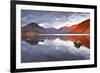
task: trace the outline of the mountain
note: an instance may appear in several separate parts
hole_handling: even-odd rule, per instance
[[[90,32],[90,19],[88,19],[78,24],[77,24],[69,27],[65,26],[61,28],[66,29],[69,31],[65,33],[79,33],[83,34],[81,33],[89,34]]]
[[[66,33],[67,35],[67,33],[71,33],[78,34],[78,33],[85,34],[90,34],[90,19],[86,20],[76,25],[74,25],[69,27],[65,26],[61,28],[68,30]],[[68,40],[66,39],[73,41],[74,42],[79,40],[82,44],[84,46],[90,48],[90,36],[88,35],[86,36],[72,36],[68,37],[65,39],[63,40],[66,41]]]
[[[59,34],[66,34],[69,31],[69,28],[66,26],[65,27],[62,27],[58,30],[59,31]],[[65,28],[66,27],[66,28]]]
[[[40,26],[36,23],[31,23],[23,27],[22,28],[22,32],[31,32],[37,34],[65,34],[72,33],[79,34],[77,33],[85,34],[83,33],[88,34],[90,33],[90,19],[89,19],[87,20],[86,20],[78,24],[73,25],[69,27],[68,26],[64,26],[59,29],[56,29],[52,27],[48,28],[46,28],[46,29]]]
[[[40,34],[46,33],[46,30],[42,27],[41,27],[36,23],[31,23],[27,25],[23,27],[22,26],[22,31],[30,32],[37,33],[42,33]]]
[[[22,40],[32,43],[37,43],[37,41],[35,42],[32,40],[37,40],[38,38],[37,39],[35,38],[39,35],[37,34],[42,34],[46,33],[46,28],[45,30],[42,26],[41,28],[37,23],[31,23],[23,27],[21,27],[21,34]]]
[[[71,30],[72,33],[74,31],[76,34],[77,32],[82,33],[88,33],[89,35],[90,31],[90,19],[86,20],[79,24],[78,25],[77,27]]]
[[[58,34],[59,33],[58,30],[52,27],[46,29],[47,34]]]

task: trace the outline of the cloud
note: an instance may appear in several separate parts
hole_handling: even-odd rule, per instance
[[[29,10],[22,10],[21,13],[21,25],[24,26],[32,22],[38,23],[39,25],[45,28],[52,27],[54,27],[58,29],[63,26],[70,26],[74,24],[78,23],[84,20],[89,18],[90,16],[90,14],[89,13],[79,12],[61,12],[47,11],[43,11]]]

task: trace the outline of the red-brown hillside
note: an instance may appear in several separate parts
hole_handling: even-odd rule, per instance
[[[63,28],[69,29],[69,33],[82,33],[80,34],[84,33],[88,33],[89,35],[90,31],[90,19],[86,20],[76,25],[70,26],[71,27],[64,26]],[[67,33],[68,33],[68,32],[67,31]]]
[[[84,34],[89,34],[90,32],[90,19],[89,19],[87,20],[86,20],[76,25],[75,25],[68,27],[66,26],[62,28],[70,29],[68,30],[70,31],[66,33],[68,33],[72,34],[70,33],[77,34],[77,33]],[[90,48],[90,36],[88,35],[84,36],[70,36],[69,39],[67,37],[66,41],[69,40],[73,41],[74,42],[78,40],[81,41],[82,44],[86,47]]]

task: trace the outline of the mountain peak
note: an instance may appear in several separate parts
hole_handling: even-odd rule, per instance
[[[27,25],[26,26],[26,27],[29,26],[33,27],[37,27],[38,25],[39,24],[33,22]]]
[[[86,19],[88,20],[83,21],[80,23],[73,25],[69,27],[68,26],[64,26],[61,28],[59,29],[65,29],[69,30],[69,33],[90,33],[90,19]],[[67,33],[67,32],[66,31],[66,33]]]

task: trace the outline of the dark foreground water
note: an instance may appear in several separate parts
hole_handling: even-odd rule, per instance
[[[35,62],[39,62],[54,61],[62,61],[67,60],[65,61],[74,60],[85,60],[90,59],[90,52],[89,48],[88,48],[84,46],[79,47],[81,48],[76,48],[73,41],[69,39],[71,37],[63,36],[58,36],[60,37],[56,36],[48,36],[50,37],[46,36],[37,36],[35,37],[34,37],[31,39],[22,40],[21,45],[21,61],[22,63]]]

